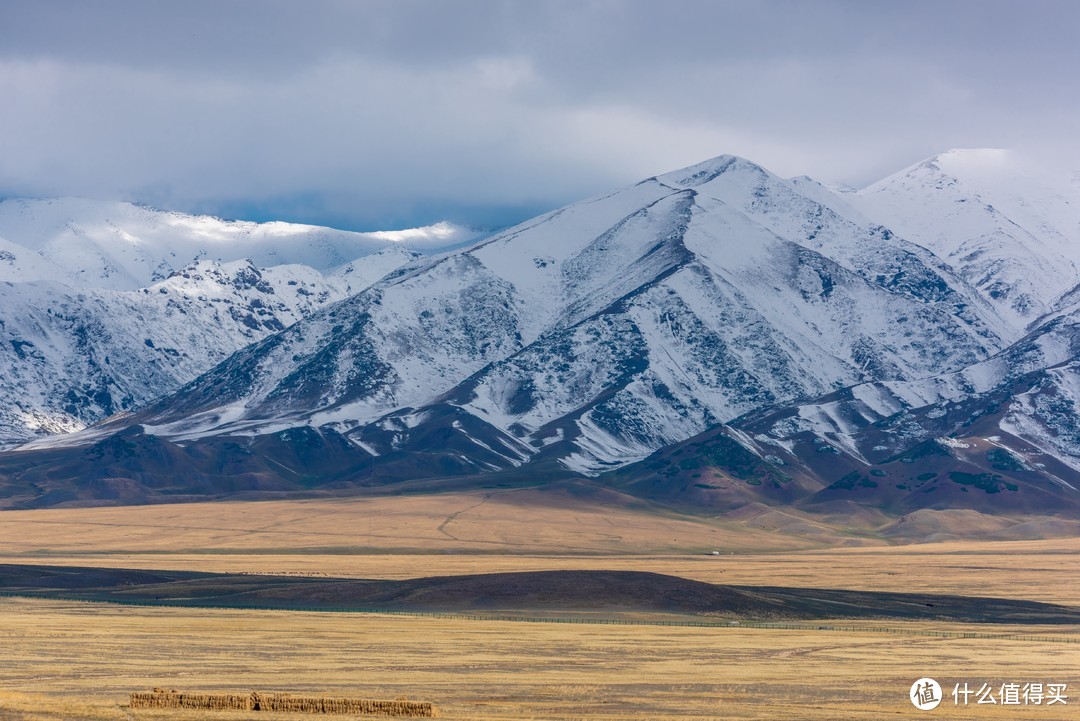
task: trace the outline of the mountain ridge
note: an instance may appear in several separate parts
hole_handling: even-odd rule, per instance
[[[679,503],[843,505],[849,501],[893,513],[955,505],[990,512],[1001,497],[1043,511],[1075,512],[1080,450],[1067,419],[1080,399],[1074,373],[1080,340],[1068,277],[1038,298],[1029,293],[1041,263],[1059,263],[1066,190],[1020,214],[1004,195],[1014,235],[1001,233],[1003,213],[954,197],[964,178],[945,179],[957,152],[934,157],[859,192],[839,194],[808,178],[782,179],[742,157],[721,156],[567,206],[434,258],[417,258],[241,349],[202,375],[126,417],[74,437],[33,443],[21,453],[48,452],[54,460],[101,446],[114,432],[179,449],[175,458],[256,449],[294,459],[299,447],[331,448],[327,483],[373,483],[376,458],[385,484],[410,478],[595,476]],[[878,208],[937,207],[939,189],[960,210],[949,223],[969,234],[940,241],[926,234],[932,220],[916,218],[901,232]],[[1001,252],[1047,255],[984,267],[957,249],[976,239]],[[914,493],[906,481],[908,465],[926,475],[933,464],[940,479]],[[46,464],[33,482],[58,480],[61,466]],[[657,460],[678,447],[691,456],[657,467]],[[277,472],[239,459],[264,479]],[[297,480],[286,473],[273,482],[286,489]],[[998,193],[1003,182],[997,175],[983,185]],[[1025,244],[1042,228],[1049,240]],[[707,436],[706,445],[685,446],[689,439]],[[1039,225],[1049,207],[1056,223]],[[115,472],[136,472],[126,460]]]
[[[697,430],[751,408],[722,409],[732,396],[753,385],[734,378],[726,383],[698,361],[672,358],[678,341],[648,308],[671,297],[673,309],[715,339],[737,367],[749,367],[755,358],[734,349],[741,343],[756,343],[779,364],[755,375],[771,400],[816,395],[857,378],[874,362],[886,376],[916,377],[958,352],[952,364],[970,362],[1002,347],[974,293],[905,246],[882,252],[876,246],[892,239],[886,231],[835,218],[845,233],[843,251],[857,247],[867,259],[860,274],[803,245],[782,237],[731,203],[692,188],[672,188],[662,180],[649,180],[618,192],[572,206],[391,278],[327,311],[329,317],[296,327],[274,341],[278,359],[309,347],[318,349],[299,376],[282,376],[277,360],[226,371],[242,383],[245,411],[252,420],[282,412],[292,396],[303,413],[354,404],[353,417],[360,422],[436,400],[464,378],[477,388],[506,398],[508,385],[530,382],[511,368],[522,353],[551,356],[553,344],[572,347],[575,358],[594,353],[594,362],[570,379],[531,379],[563,413],[580,404],[579,392],[601,394],[627,372],[623,385],[634,383],[645,352],[650,367],[666,368],[654,381],[668,387],[688,381],[702,393],[712,393],[711,405],[697,404]],[[784,201],[805,200],[761,168],[741,159],[721,158],[695,170],[691,179],[700,188],[736,171],[737,200],[751,206],[758,183],[768,183],[771,195],[787,192]],[[885,324],[858,309],[854,295],[871,303],[882,318],[894,315],[931,334],[940,326],[950,327],[951,349],[909,343],[887,355],[872,338]],[[329,379],[315,390],[311,380],[334,362],[326,349],[348,344],[351,359],[364,358],[362,369],[339,366],[334,373],[383,379],[375,397]],[[595,214],[598,207],[607,212],[601,226],[570,247],[541,243],[568,217]],[[760,338],[722,339],[728,328],[702,320],[723,302],[746,322],[776,327]],[[766,297],[746,298],[746,279],[759,280],[780,263],[770,282],[778,293],[793,280],[810,285],[779,302]],[[851,349],[808,378],[799,377],[814,366],[809,358],[831,356],[819,339],[824,322],[836,324],[832,340]],[[219,389],[206,393],[187,387],[164,418],[211,410],[189,403],[197,395],[217,404],[223,397]],[[790,310],[834,295],[845,298],[824,316],[790,323]],[[508,409],[489,394],[474,407],[489,420]],[[522,246],[547,248],[549,257],[519,264]],[[533,422],[516,419],[503,425],[538,428],[556,419],[548,412]],[[639,387],[623,395],[628,403],[650,402],[651,391]],[[348,343],[331,337],[344,318],[350,319]],[[688,408],[665,413],[662,423],[679,424]],[[862,324],[862,339],[844,336],[848,323]],[[563,402],[556,399],[566,382],[576,389]],[[442,303],[444,320],[431,321],[432,309]],[[432,285],[453,290],[416,297]],[[470,411],[473,399],[459,397],[453,402]],[[435,345],[440,356],[415,356]],[[147,419],[157,431],[169,433],[156,418]],[[535,310],[544,296],[551,311]],[[696,364],[694,380],[683,365]],[[402,297],[402,310],[392,303],[393,296]],[[288,379],[304,378],[303,389]],[[488,366],[487,378],[473,376]],[[428,391],[419,397],[409,387]],[[771,207],[758,214],[768,220]]]

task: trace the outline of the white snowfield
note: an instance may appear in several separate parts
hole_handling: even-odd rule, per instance
[[[1073,320],[1080,305],[1080,192],[1074,181],[1035,171],[1008,152],[979,150],[944,153],[856,193],[832,189],[807,178],[783,179],[742,158],[723,156],[556,210],[475,243],[430,258],[403,253],[401,243],[344,265],[345,240],[319,228],[278,246],[272,228],[264,228],[254,261],[201,263],[156,285],[111,293],[130,302],[105,308],[94,293],[75,294],[61,310],[43,316],[35,284],[10,285],[20,333],[36,344],[5,352],[33,392],[18,418],[0,418],[0,423],[22,435],[66,432],[109,411],[96,400],[93,368],[49,385],[51,367],[34,376],[27,354],[80,359],[88,354],[55,326],[80,308],[127,316],[114,341],[94,348],[96,369],[118,357],[140,369],[138,377],[110,374],[112,410],[143,409],[135,419],[148,432],[185,442],[212,435],[270,433],[296,425],[331,426],[372,454],[407,449],[436,426],[474,450],[477,470],[518,466],[542,455],[592,475],[643,458],[659,448],[756,410],[792,406],[792,416],[747,444],[790,449],[794,432],[812,431],[857,459],[866,459],[859,428],[875,419],[978,397],[1024,374],[1047,369],[1045,393],[1017,399],[1003,419],[1011,433],[1058,454],[1080,456],[1066,417],[1077,386],[1069,363],[1080,350]],[[146,278],[166,256],[107,253],[116,271],[104,273],[95,250],[85,263],[95,278]],[[70,414],[58,399],[71,391],[94,413]],[[157,337],[136,328],[169,326],[170,311],[184,328]],[[847,388],[850,398],[826,402],[809,400]],[[49,253],[37,253],[24,266],[55,261]],[[93,436],[77,433],[61,443],[87,443]],[[443,230],[423,230],[425,244]]]

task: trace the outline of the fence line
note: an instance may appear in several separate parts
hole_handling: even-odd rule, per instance
[[[616,619],[569,617],[538,617],[429,611],[414,611],[359,607],[326,608],[316,607],[284,607],[276,606],[200,603],[202,604],[128,599],[91,599],[55,594],[43,594],[0,592],[0,597],[6,597],[92,603],[103,603],[126,606],[195,609],[367,614],[473,621],[638,626],[717,628],[733,629],[740,628],[788,630],[807,630],[882,633],[898,635],[964,639],[987,639],[1080,644],[1080,637],[1040,636],[1002,633],[919,630],[884,626],[858,626],[821,622],[724,621]]]

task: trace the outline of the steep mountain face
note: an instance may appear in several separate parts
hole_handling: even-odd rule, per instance
[[[915,380],[862,383],[812,400],[755,411],[655,455],[615,476],[615,482],[635,492],[720,510],[755,504],[792,505],[806,510],[827,511],[873,508],[902,515],[926,509],[969,509],[987,513],[1080,514],[1080,306],[1052,315],[1026,336],[993,357],[959,370]]]
[[[1080,342],[1080,242],[1080,189],[1074,181],[1038,172],[1007,150],[951,151],[923,162],[843,199],[948,260],[1022,336],[995,356],[958,370],[905,381],[885,380],[863,383],[792,405],[780,404],[745,415],[710,436],[730,434],[772,472],[797,481],[799,502],[807,507],[853,499],[861,505],[906,512],[921,508],[1077,509],[1080,497],[1080,446],[1078,442]],[[692,494],[699,503],[722,503],[731,490],[703,489],[678,472],[667,486],[667,495]],[[731,481],[721,462],[699,464]]]
[[[980,291],[1016,326],[1021,328],[1068,303],[1063,296],[1076,289],[1080,272],[1080,186],[1074,180],[1037,169],[1013,152],[994,149],[950,151],[921,162],[848,197],[853,204],[904,237],[933,251]]]
[[[963,461],[978,467],[990,479],[994,471],[1029,472],[1047,488],[1080,492],[1080,425],[1080,308],[1061,313],[994,357],[951,373],[911,381],[863,383],[816,400],[748,415],[733,422],[757,453],[810,473],[827,485],[848,472],[897,462],[909,462],[920,454],[936,455],[935,464]]]
[[[992,304],[1018,339],[993,357],[956,370],[908,380],[880,380],[859,384],[794,404],[779,404],[747,414],[684,443],[667,448],[615,477],[620,485],[658,497],[717,509],[783,504],[814,510],[869,508],[903,514],[929,509],[963,508],[987,512],[1080,513],[1080,446],[1078,442],[1080,343],[1080,293],[1075,286],[1080,277],[1080,196],[1076,182],[1040,173],[1006,150],[951,151],[927,160],[856,193],[842,193],[843,200],[944,258]]]
[[[478,471],[513,467],[540,455],[556,459],[568,470],[591,474],[640,459],[658,448],[755,409],[876,379],[909,380],[983,360],[1009,341],[995,330],[1004,325],[989,304],[927,252],[869,221],[819,185],[782,180],[746,160],[725,156],[542,216],[481,243],[409,269],[238,354],[138,416],[148,433],[186,441],[210,435],[271,432],[301,424],[332,427],[376,454],[407,451],[439,431],[476,450],[460,455]]]

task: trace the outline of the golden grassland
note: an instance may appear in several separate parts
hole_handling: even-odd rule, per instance
[[[1021,541],[973,541],[894,546],[870,537],[848,538],[863,545],[846,546],[745,527],[733,522],[571,502],[565,498],[523,493],[460,493],[421,497],[193,504],[0,512],[0,561],[161,569],[323,575],[383,579],[528,570],[595,569],[654,571],[713,583],[841,588],[993,596],[1080,605],[1080,538]]]
[[[953,683],[1057,682],[1080,685],[1077,645],[984,639],[942,639],[855,632],[510,623],[346,614],[116,607],[102,604],[0,598],[0,636],[5,658],[0,667],[0,688],[17,690],[0,696],[0,719],[191,719],[206,715],[124,708],[128,692],[159,686],[216,693],[247,689],[374,698],[405,698],[435,702],[442,718],[493,721],[497,719],[812,719],[910,717],[907,689],[918,676],[931,675],[951,690]],[[1080,702],[1069,707],[949,708],[947,718],[1064,719]],[[256,714],[213,713],[224,721]]]
[[[590,554],[701,550],[717,548],[786,550],[838,543],[840,533],[821,525],[820,538],[793,536],[736,523],[613,505],[597,506],[567,496],[525,490],[504,492],[468,492],[415,496],[250,502],[228,502],[116,507],[6,511],[0,513],[0,545],[14,553],[62,549],[74,552],[112,550],[172,551],[182,549],[259,551],[301,548],[359,552],[377,548],[408,552],[452,551],[476,553],[565,553]]]
[[[381,615],[134,607],[0,597],[0,719],[18,721],[93,719],[190,721],[208,717],[205,712],[126,709],[127,694],[160,686],[195,692],[276,691],[316,695],[432,701],[445,719],[846,719],[911,718],[917,713],[906,698],[912,680],[929,674],[950,690],[955,683],[1068,682],[1072,702],[1064,707],[947,706],[935,712],[939,718],[1080,719],[1080,645],[980,638],[940,638],[861,631],[540,624]],[[934,592],[994,596],[1080,605],[1080,539],[891,545],[869,534],[822,526],[794,533],[616,505],[600,506],[526,494],[457,493],[440,496],[45,510],[0,513],[0,562],[392,578],[524,570],[577,569],[648,570],[718,583]],[[899,629],[997,632],[1077,638],[1077,628],[888,622]],[[213,712],[215,720],[311,718],[300,714]]]

